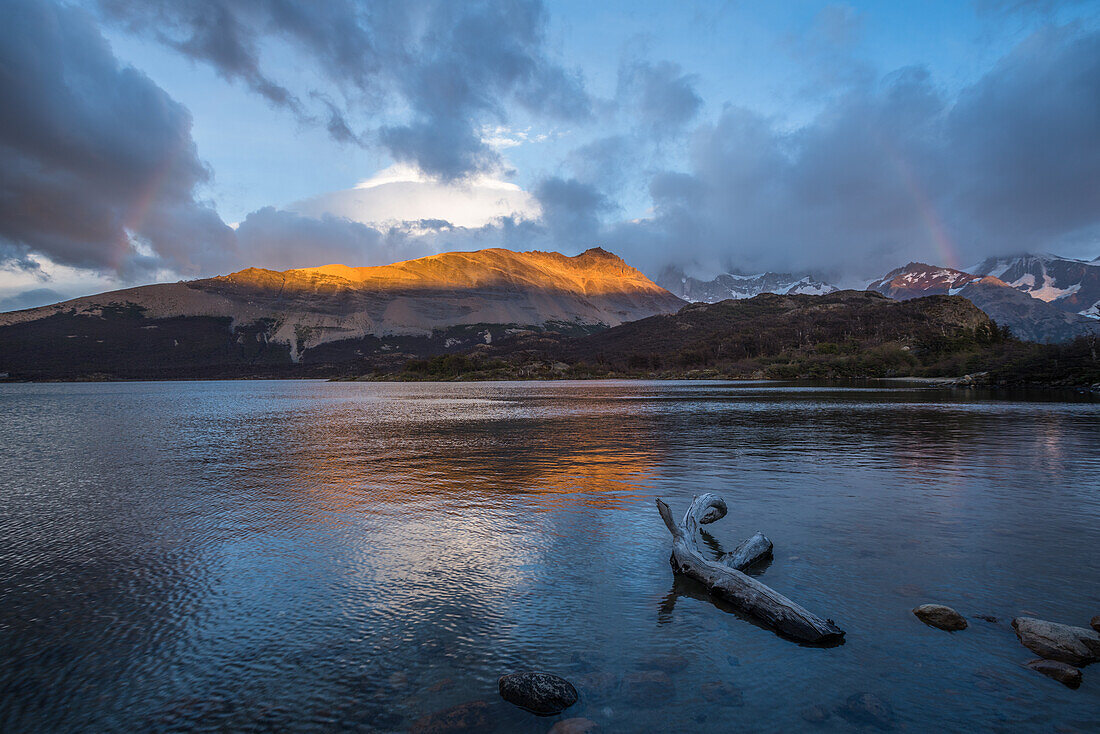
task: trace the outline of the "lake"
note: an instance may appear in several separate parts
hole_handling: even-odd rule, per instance
[[[1009,622],[1022,614],[1083,626],[1100,611],[1100,402],[1088,396],[980,392],[883,383],[862,387],[706,382],[356,383],[246,382],[0,384],[0,729],[5,732],[128,731],[403,731],[427,724],[421,717],[462,703],[497,732],[545,732],[560,718],[585,715],[609,731],[854,731],[859,727],[835,711],[853,694],[871,692],[889,705],[897,731],[1094,731],[1100,728],[1100,664],[1075,692],[1020,665],[1034,656],[1016,641]],[[758,578],[848,632],[845,645],[824,649],[793,644],[714,603],[669,567],[670,537],[653,504],[661,496],[681,515],[694,493],[723,495],[731,513],[709,529],[727,550],[758,529],[775,541],[775,557]],[[560,673],[577,684],[582,700],[561,717],[537,718],[499,699],[497,676],[526,668]],[[952,605],[970,619],[970,629],[952,634],[922,625],[910,610],[925,601]],[[832,715],[817,726],[802,718],[814,706]]]

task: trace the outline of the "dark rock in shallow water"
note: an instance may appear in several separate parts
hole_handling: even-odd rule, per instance
[[[1096,615],[1090,620],[1090,625],[1095,631],[1100,632],[1100,615]]]
[[[472,734],[485,731],[491,727],[488,702],[483,701],[472,701],[447,709],[423,716],[414,723],[410,729],[411,734]]]
[[[593,672],[577,677],[575,686],[587,700],[599,700],[611,696],[618,689],[620,681],[619,677],[613,673],[607,672]]]
[[[893,729],[895,716],[891,706],[885,701],[871,693],[857,693],[849,697],[844,704],[837,708],[837,714],[852,724],[859,725],[872,726],[881,730]]]
[[[716,705],[740,706],[744,705],[743,694],[740,688],[731,683],[720,681],[703,683],[700,687],[700,692],[705,699],[710,703]]]
[[[642,667],[649,669],[654,669],[664,671],[670,673],[675,673],[680,671],[687,667],[690,662],[688,658],[680,654],[670,653],[647,659],[641,663]]]
[[[827,708],[821,705],[814,705],[802,711],[800,715],[802,719],[810,723],[817,724],[823,723],[829,719],[831,715]]]
[[[595,668],[589,659],[579,653],[575,653],[570,656],[569,666],[571,670],[581,673],[587,673],[593,671]]]
[[[657,670],[644,670],[630,673],[624,676],[622,682],[622,689],[625,700],[632,705],[644,708],[650,708],[660,706],[674,695],[674,686],[671,679],[667,673]]]
[[[924,604],[913,609],[913,613],[925,624],[947,631],[956,631],[966,629],[968,624],[965,618],[952,608],[937,604]]]
[[[996,624],[1000,621],[997,617],[991,615],[977,614],[979,615],[974,615],[976,618],[989,623]]]
[[[1090,629],[1061,624],[1028,617],[1017,617],[1012,624],[1021,643],[1040,657],[1061,662],[1080,667],[1100,660],[1100,633]]]
[[[586,718],[570,718],[558,722],[550,729],[548,734],[596,734],[600,731],[596,722]]]
[[[437,692],[449,689],[455,687],[455,681],[450,678],[444,678],[428,686],[426,690],[430,692]]]
[[[1079,669],[1063,662],[1039,658],[1025,663],[1026,667],[1041,673],[1073,689],[1079,688],[1082,680],[1082,674]]]
[[[540,715],[556,715],[578,701],[578,695],[574,686],[563,678],[552,674],[540,672],[521,672],[502,676],[498,681],[499,692],[504,700]]]

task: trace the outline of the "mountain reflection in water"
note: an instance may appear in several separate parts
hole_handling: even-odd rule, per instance
[[[499,701],[495,680],[503,672],[534,668],[559,672],[577,683],[583,699],[565,715],[591,717],[607,730],[804,730],[801,712],[814,705],[833,710],[853,693],[872,692],[891,704],[898,727],[1013,731],[1100,727],[1100,672],[1086,669],[1083,687],[1073,692],[1019,666],[1030,657],[1006,622],[1019,613],[1083,625],[1100,609],[1100,402],[1071,396],[986,394],[895,386],[854,389],[794,385],[658,382],[415,384],[228,382],[0,385],[0,651],[0,730],[11,731],[250,729],[405,731],[426,714],[470,701],[485,700],[489,731],[546,732],[555,719],[538,719]],[[652,502],[664,496],[678,514],[703,490],[721,493],[731,512],[710,530],[726,549],[759,528],[775,542],[775,560],[754,570],[766,583],[848,630],[846,645],[824,650],[795,645],[710,602],[701,588],[671,574],[668,535]],[[970,630],[950,635],[921,625],[909,610],[926,601],[950,604],[972,618]]]

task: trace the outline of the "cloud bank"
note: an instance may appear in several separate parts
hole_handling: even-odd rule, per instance
[[[56,263],[94,269],[137,272],[163,263],[185,274],[229,263],[234,239],[213,209],[197,199],[194,190],[211,175],[198,158],[190,133],[191,115],[139,71],[119,65],[91,17],[76,9],[38,0],[12,0],[5,4],[4,22],[0,24],[0,261],[30,268],[29,252],[43,253]]]
[[[856,87],[832,103],[812,122],[793,131],[748,109],[729,105],[714,122],[702,124],[692,135],[689,170],[656,173],[649,182],[654,214],[639,221],[607,224],[602,235],[613,248],[632,254],[650,272],[668,262],[705,272],[729,268],[874,273],[916,258],[963,267],[990,254],[1057,249],[1076,242],[1100,239],[1100,34],[1067,28],[1046,28],[1024,41],[981,78],[951,99],[921,67],[901,69],[873,85]],[[583,214],[589,205],[581,201],[576,210]]]
[[[456,2],[449,0],[374,0],[368,3],[336,0],[100,0],[103,13],[133,31],[157,39],[192,58],[212,65],[225,78],[243,83],[279,107],[289,109],[305,119],[318,117],[337,140],[360,142],[368,138],[384,146],[396,160],[410,163],[447,181],[500,167],[499,154],[477,132],[487,123],[505,121],[509,104],[533,113],[568,120],[585,119],[591,111],[580,73],[563,67],[547,50],[545,9],[539,0],[483,0]],[[289,44],[315,64],[318,74],[342,92],[339,103],[314,89],[306,96],[321,102],[322,111],[309,112],[305,101],[266,72],[261,48],[269,38]],[[377,126],[361,138],[351,120],[395,105],[408,108],[405,121]]]
[[[500,247],[578,252],[599,243],[653,275],[671,263],[703,276],[722,270],[814,270],[826,276],[873,277],[912,259],[963,267],[990,255],[1032,250],[1087,249],[1100,241],[1100,35],[1080,25],[1044,26],[966,87],[948,92],[921,66],[900,69],[875,80],[865,73],[844,75],[843,87],[823,97],[820,114],[798,128],[734,103],[708,115],[695,77],[674,63],[626,53],[612,98],[594,106],[579,77],[555,63],[546,49],[546,13],[539,3],[299,3],[289,0],[102,1],[110,17],[164,41],[282,106],[313,115],[338,138],[372,139],[428,175],[422,180],[393,183],[472,191],[483,170],[500,166],[499,147],[488,134],[513,105],[549,118],[597,116],[577,146],[525,193],[508,185],[472,220],[424,209],[382,218],[390,204],[363,215],[340,209],[341,197],[304,202],[293,211],[260,208],[231,230],[199,194],[212,175],[195,150],[189,112],[139,71],[118,63],[89,13],[45,0],[10,0],[0,34],[0,265],[34,271],[42,256],[55,263],[141,280],[154,270],[204,276],[249,266],[288,268],[335,262],[377,264],[448,250]],[[306,50],[348,96],[338,104],[322,91],[302,98],[279,83],[262,63],[264,40],[275,37]],[[365,137],[347,120],[346,110],[397,100],[409,113],[406,121],[382,124]],[[624,196],[641,190],[649,209],[640,218],[625,218]],[[686,150],[683,164],[669,165],[668,150]]]

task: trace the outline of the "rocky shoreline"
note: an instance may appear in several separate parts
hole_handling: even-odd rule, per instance
[[[568,678],[544,671],[523,671],[501,675],[497,684],[500,700],[538,717],[560,717],[548,729],[549,734],[596,734],[614,729],[612,722],[600,723],[600,714],[611,711],[605,705],[612,701],[639,709],[655,708],[676,693],[675,674],[688,666],[688,659],[671,653],[646,662],[643,668],[621,674],[593,669],[578,656],[574,660],[582,671]],[[1091,629],[1022,616],[1013,619],[1011,625],[1021,645],[1040,657],[1018,663],[1023,666],[1076,691],[1083,681],[1082,668],[1100,660],[1100,614],[1090,620]],[[871,691],[856,691],[834,705],[818,703],[800,711],[800,718],[811,726],[826,726],[835,717],[852,726],[887,732],[904,727],[889,700]],[[455,734],[492,729],[498,711],[490,700],[474,700],[421,716],[409,729],[414,734]],[[952,633],[963,633],[970,627],[965,617],[951,607],[939,604],[923,604],[912,610],[915,617],[928,626]],[[704,700],[721,700],[725,705],[744,706],[744,695],[737,685],[728,681],[700,682],[700,693]],[[1001,624],[999,618],[977,613],[974,618],[990,624]],[[996,677],[996,672],[979,673],[979,677]],[[568,711],[580,703],[578,714]],[[707,720],[696,715],[697,724]]]

